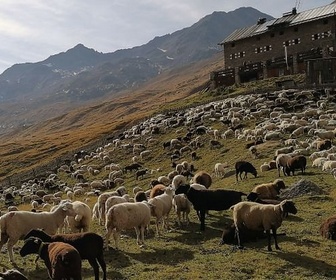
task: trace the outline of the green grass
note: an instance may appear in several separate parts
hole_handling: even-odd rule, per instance
[[[192,224],[181,229],[176,226],[176,214],[171,213],[171,230],[160,237],[154,235],[154,219],[152,220],[149,235],[145,238],[146,248],[139,248],[136,244],[134,230],[125,232],[120,244],[120,251],[114,250],[113,240],[110,241],[110,250],[105,252],[105,257],[108,267],[108,279],[247,279],[336,279],[335,242],[323,239],[318,232],[322,221],[336,213],[335,197],[336,199],[335,180],[331,175],[311,166],[312,161],[308,160],[307,175],[296,174],[290,177],[282,177],[288,187],[303,178],[314,182],[325,191],[326,195],[307,195],[293,199],[298,209],[297,215],[287,217],[277,232],[287,234],[279,237],[278,241],[282,251],[267,252],[267,239],[252,243],[247,243],[244,250],[240,250],[230,245],[219,245],[223,227],[232,221],[232,214],[230,210],[218,212],[212,211],[206,218],[206,232],[199,232],[199,223],[193,209],[190,216]],[[282,146],[276,141],[264,143],[258,147],[259,157],[255,160],[245,147],[246,141],[234,139],[220,140],[223,145],[221,149],[208,149],[209,135],[203,135],[204,148],[197,150],[198,159],[192,162],[198,170],[205,170],[213,175],[212,189],[218,188],[233,189],[248,192],[258,184],[272,181],[278,177],[276,170],[259,173],[257,179],[248,174],[248,179],[236,183],[235,176],[220,179],[214,176],[213,169],[216,162],[228,162],[232,171],[235,161],[244,159],[253,163],[259,171],[259,166],[273,158],[275,149]],[[155,170],[145,178],[137,181],[133,172],[125,175],[125,185],[129,192],[137,185],[147,190],[151,180],[172,170],[168,151],[164,151],[160,144],[148,148],[153,150],[151,158],[143,162],[145,167]],[[36,270],[33,262],[34,256],[22,259],[16,251],[15,256],[19,268],[23,270],[30,280],[48,279],[44,265],[40,260],[40,268]],[[130,163],[132,154],[116,149],[113,161],[124,166]],[[167,133],[156,136],[158,143],[183,135],[187,130],[186,126],[178,135],[172,127]],[[89,180],[105,178],[109,172],[104,171],[103,164],[97,160],[89,160],[85,164],[100,166],[102,172],[96,176],[85,176]],[[92,270],[87,261],[83,261],[83,279],[94,279]],[[0,267],[10,268],[7,253],[0,253]],[[90,230],[105,235],[105,229],[94,220]],[[71,186],[76,182],[63,172],[58,175]],[[205,123],[223,132],[225,128],[220,122]],[[190,154],[186,154],[181,160],[191,161]],[[97,198],[91,198],[88,204],[92,207]],[[253,127],[256,123],[249,121],[246,125]],[[30,205],[23,205],[21,209],[28,209]],[[21,241],[16,247],[21,248]]]

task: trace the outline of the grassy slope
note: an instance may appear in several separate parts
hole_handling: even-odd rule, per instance
[[[147,247],[141,250],[136,244],[133,231],[128,231],[126,236],[120,241],[120,252],[112,249],[104,254],[108,264],[108,279],[115,279],[232,279],[323,279],[336,277],[335,243],[321,238],[318,232],[321,221],[335,213],[335,204],[336,192],[333,187],[335,180],[331,175],[310,167],[310,160],[306,176],[299,175],[284,178],[285,182],[288,187],[302,178],[310,180],[326,191],[326,195],[301,197],[294,199],[299,211],[296,216],[290,216],[282,225],[279,232],[285,232],[286,236],[279,237],[279,244],[282,250],[270,252],[266,251],[266,240],[261,240],[255,243],[246,244],[246,250],[237,250],[228,245],[219,245],[222,227],[231,220],[231,211],[213,212],[206,219],[206,230],[203,234],[198,231],[199,225],[195,213],[191,213],[191,224],[183,229],[178,229],[172,221],[172,230],[161,237],[154,237],[152,224],[150,233],[146,240]],[[86,117],[79,118],[79,112],[62,117],[57,121],[41,127],[37,135],[31,135],[32,131],[27,130],[15,138],[12,145],[6,144],[21,157],[27,151],[28,157],[23,159],[29,163],[32,158],[38,158],[40,151],[45,151],[44,157],[49,156],[48,147],[59,146],[61,142],[71,147],[72,141],[78,144],[86,141],[84,135],[88,138],[111,132],[115,120],[106,121],[97,113],[100,117],[90,123],[91,109],[87,111],[82,113]],[[203,139],[205,147],[197,151],[199,158],[193,163],[197,168],[213,173],[214,163],[227,161],[232,168],[235,161],[245,158],[257,166],[272,158],[275,150],[278,146],[277,142],[269,142],[260,146],[258,159],[253,159],[245,147],[246,141],[237,139],[221,140],[223,148],[210,150],[207,144],[211,136],[205,135]],[[136,181],[133,174],[128,173],[125,177],[125,185],[131,193],[133,186],[140,186],[147,190],[150,180],[167,173],[171,170],[169,157],[160,145],[152,146],[153,156],[144,162],[145,167],[156,170],[160,167],[161,171],[154,172],[142,180]],[[257,184],[274,180],[278,176],[275,170],[262,173],[256,178],[250,178],[236,184],[234,176],[226,178],[214,178],[213,188],[235,189],[248,192]],[[33,257],[23,260],[16,253],[16,259],[20,268],[24,268],[30,279],[46,279],[46,271],[42,263],[37,271],[32,264]],[[130,162],[131,155],[118,151],[113,161],[124,165]],[[159,143],[177,136],[176,129],[172,129],[166,133],[158,136]],[[93,279],[91,269],[85,260],[83,264],[84,279]],[[0,254],[0,266],[10,268],[7,254]],[[104,228],[93,221],[91,230],[104,234]],[[220,122],[206,123],[223,132],[225,128]],[[70,186],[76,183],[65,174],[59,174],[60,178],[67,181]],[[99,175],[87,178],[91,180],[107,177],[107,173],[103,170]],[[116,110],[113,115],[127,119],[126,113]],[[151,87],[160,93],[162,82],[158,81],[157,87]],[[85,163],[103,166],[99,162],[92,160]],[[87,128],[98,127],[94,132],[87,133]],[[188,153],[182,160],[192,161]],[[101,114],[106,106],[96,108]],[[97,199],[93,198],[89,202],[91,207]],[[148,94],[149,88],[138,94]],[[88,125],[85,129],[81,127],[83,121]],[[256,124],[250,121],[247,125],[252,127]],[[25,205],[20,209],[28,209],[30,205]],[[137,112],[137,116],[143,117],[142,112]],[[187,128],[183,129],[181,136],[185,133]],[[175,222],[175,214],[170,215]],[[180,95],[177,99],[186,100]],[[60,128],[67,128],[57,130],[58,123]],[[123,103],[124,98],[117,101]],[[28,153],[27,145],[31,149]],[[71,126],[77,123],[77,127]]]

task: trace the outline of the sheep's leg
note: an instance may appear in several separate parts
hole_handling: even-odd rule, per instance
[[[145,226],[140,226],[140,230],[141,240],[142,244],[144,244]]]
[[[268,251],[272,251],[271,244],[271,239],[270,230],[266,230],[267,237],[268,241]]]
[[[160,222],[160,219],[158,218],[156,218],[156,232],[157,236],[160,236],[159,226]]]
[[[239,248],[243,248],[242,247],[240,236],[239,229],[238,227],[235,227],[235,236],[237,239],[237,243]]]
[[[278,245],[277,239],[276,228],[272,228],[272,231],[275,244],[275,248],[278,250],[281,250],[279,246]]]
[[[177,216],[178,220],[177,220],[179,228],[180,226],[181,228],[181,211],[178,211],[176,212]]]
[[[205,212],[207,211],[203,210],[200,210],[200,221],[201,223],[200,230],[203,231],[205,230]]]
[[[14,264],[15,263],[13,255],[13,248],[14,244],[18,241],[16,240],[14,240],[10,238],[9,239],[7,243],[7,248],[9,256],[9,259],[12,264]]]
[[[135,226],[137,227],[134,227],[135,229],[137,241],[137,244],[140,245],[142,244],[140,238],[140,232],[139,227]]]
[[[95,258],[91,259],[88,259],[89,264],[90,264],[94,271],[95,279],[95,280],[99,280],[99,267],[97,262]]]
[[[109,250],[109,240],[112,233],[112,232],[110,228],[108,228],[105,236],[105,244],[106,250]]]
[[[103,252],[101,252],[101,253],[98,257],[97,255],[97,260],[101,267],[103,272],[103,280],[106,280],[106,276],[107,278],[106,273],[107,275],[106,268],[106,264],[104,258]],[[100,277],[96,278],[99,279],[99,278]]]
[[[119,240],[120,234],[115,228],[112,232],[115,243],[116,248],[118,251],[119,246],[118,242]]]
[[[2,248],[5,243],[7,243],[9,236],[7,234],[3,233],[1,233],[0,248],[0,252]]]

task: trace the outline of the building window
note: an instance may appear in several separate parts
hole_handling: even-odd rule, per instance
[[[318,34],[313,34],[312,36],[312,40],[316,40],[320,38],[319,37]]]
[[[262,51],[263,50],[259,47],[258,47],[256,48],[255,49],[255,53],[261,53]]]
[[[285,41],[283,42],[283,46],[289,46],[290,45],[290,41],[286,40],[288,41]]]
[[[233,58],[233,54],[230,54],[229,58],[232,60]]]
[[[266,47],[265,45],[265,51],[270,51],[272,49],[271,45],[267,45]]]
[[[300,38],[295,38],[297,39],[293,39],[292,42],[293,46],[295,44],[299,44],[300,42]]]
[[[317,40],[325,38],[332,36],[332,33],[330,29],[329,31],[327,31],[320,33],[312,34],[312,40]]]

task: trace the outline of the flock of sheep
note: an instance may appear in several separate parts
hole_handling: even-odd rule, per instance
[[[106,266],[103,256],[103,248],[109,249],[109,238],[113,236],[115,248],[119,248],[120,235],[123,231],[135,228],[137,245],[145,246],[145,238],[153,216],[155,220],[156,236],[162,235],[170,226],[169,213],[175,211],[178,225],[188,225],[190,211],[194,207],[200,221],[200,230],[205,231],[205,220],[209,210],[232,210],[233,224],[227,229],[223,230],[222,243],[234,243],[240,246],[254,236],[262,236],[265,231],[268,238],[268,250],[271,250],[271,231],[275,242],[275,248],[279,249],[276,232],[288,214],[296,214],[297,210],[293,201],[278,199],[285,185],[280,178],[257,186],[248,193],[235,190],[211,188],[213,177],[224,178],[228,173],[229,163],[216,163],[213,172],[195,168],[198,154],[202,149],[221,149],[227,139],[234,138],[248,141],[246,147],[253,157],[257,159],[260,145],[268,141],[278,141],[283,147],[275,151],[275,158],[257,168],[249,161],[235,161],[236,181],[247,179],[248,172],[258,177],[258,171],[263,172],[272,169],[278,169],[278,175],[292,176],[297,169],[304,175],[308,156],[313,162],[313,167],[320,167],[336,176],[336,152],[333,145],[336,129],[336,103],[323,91],[282,90],[274,93],[247,95],[222,100],[177,112],[156,115],[121,133],[109,143],[92,151],[79,151],[72,160],[67,162],[45,178],[38,178],[26,182],[19,186],[10,186],[2,189],[2,198],[9,211],[0,217],[1,238],[0,250],[6,243],[10,261],[14,264],[13,246],[23,237],[25,241],[19,255],[36,254],[43,259],[51,279],[81,279],[81,259],[87,259],[93,268],[95,279],[99,279],[99,264],[106,280]],[[163,175],[161,166],[151,167],[154,148],[159,146],[167,155],[166,161],[171,165],[171,172]],[[336,239],[335,230],[336,219],[331,217],[320,229],[325,238]],[[151,177],[151,187],[147,189],[127,184],[130,175],[136,183]],[[89,231],[93,219],[106,230],[104,236]],[[19,199],[24,204],[31,203],[32,211],[19,210],[13,203]],[[159,140],[162,135],[174,129],[178,136],[163,142]],[[129,165],[114,161],[116,153],[129,160]],[[95,252],[87,253],[84,244],[97,248]],[[248,120],[257,123],[253,128],[243,127]],[[213,129],[211,124],[219,124],[226,130]],[[62,178],[72,178],[72,186]],[[88,206],[93,201],[93,207]],[[43,229],[42,233],[36,229]]]

